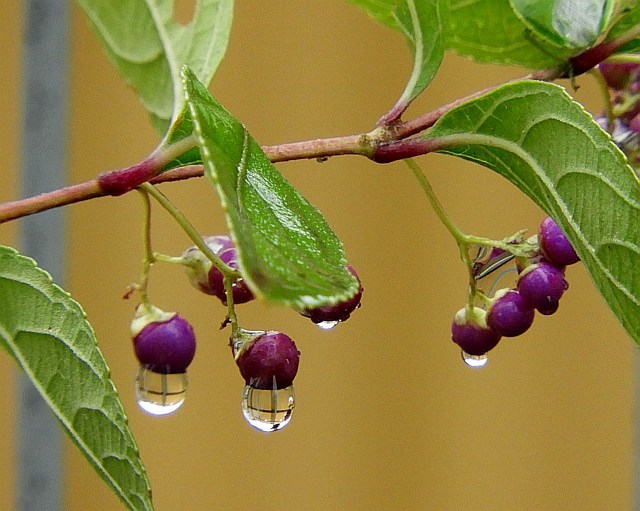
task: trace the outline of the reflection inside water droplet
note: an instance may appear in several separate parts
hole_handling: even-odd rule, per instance
[[[155,416],[161,416],[171,414],[181,407],[185,400],[188,383],[187,372],[174,374],[164,374],[153,371],[147,367],[141,366],[138,371],[136,381],[136,396],[138,404],[143,411]]]
[[[469,354],[461,350],[461,355],[463,360],[467,366],[474,368],[480,368],[484,367],[487,363],[488,359],[486,354],[478,356]]]
[[[323,321],[315,324],[319,327],[324,330],[329,330],[333,329],[337,324],[338,326],[339,321],[335,320],[337,321]]]
[[[266,390],[253,388],[249,385],[246,385],[243,392],[242,405],[243,414],[248,423],[255,428],[264,432],[273,432],[283,428],[290,422],[295,404],[295,395],[293,385],[282,389],[270,389]]]

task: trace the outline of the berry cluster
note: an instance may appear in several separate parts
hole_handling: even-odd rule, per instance
[[[518,261],[518,277],[516,289],[500,289],[489,300],[486,309],[469,305],[456,313],[452,325],[452,339],[466,354],[477,357],[482,356],[495,347],[502,337],[514,337],[522,334],[528,330],[533,322],[536,311],[543,315],[550,315],[557,311],[560,299],[568,287],[564,274],[565,266],[578,262],[579,258],[569,241],[553,219],[548,217],[541,222],[537,238],[538,249],[532,257]]]
[[[249,331],[234,327],[231,345],[238,368],[247,385],[243,400],[243,411],[250,424],[264,431],[275,431],[288,423],[293,407],[293,382],[298,370],[300,353],[292,339],[282,332],[268,331]],[[131,329],[135,354],[142,366],[138,377],[139,391],[144,397],[138,401],[144,409],[158,415],[169,413],[162,405],[171,403],[171,411],[177,409],[183,400],[186,389],[186,371],[195,354],[195,337],[192,327],[177,313],[166,313],[151,305],[145,304],[138,307]],[[178,261],[185,266],[192,285],[205,294],[216,296],[226,306],[228,301],[224,275],[199,248],[193,246],[184,251]],[[208,247],[225,265],[239,273],[231,285],[233,306],[254,300],[254,295],[247,283],[240,275],[237,250],[230,236],[218,235],[202,238]],[[360,306],[363,289],[361,283],[358,290],[351,299],[332,305],[296,311],[324,328],[346,320],[354,310]],[[182,400],[176,405],[177,399],[167,399],[168,375],[183,375],[180,391]],[[357,273],[351,266],[346,266],[350,273],[360,282]],[[150,381],[157,382],[161,389],[147,388]],[[286,405],[279,405],[281,398],[285,399]],[[273,393],[265,397],[261,392]],[[284,391],[284,398],[278,395]]]
[[[635,164],[640,163],[640,64],[631,62],[617,62],[613,63],[601,63],[598,67],[609,89],[611,103],[614,120],[612,126],[608,126],[608,120],[603,116],[597,119],[603,128],[611,133],[613,141],[626,153],[630,161]]]

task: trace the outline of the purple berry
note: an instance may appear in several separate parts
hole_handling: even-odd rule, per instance
[[[486,320],[489,327],[504,337],[514,337],[520,335],[530,328],[534,320],[535,310],[516,290],[505,289],[497,292],[493,302],[487,312]]]
[[[561,267],[576,263],[580,260],[573,247],[556,222],[550,217],[546,217],[541,223],[539,229],[539,242],[541,250],[545,258],[550,262]]]
[[[247,345],[241,348],[236,360],[241,373],[247,384],[254,388],[266,390],[272,389],[275,383],[276,389],[282,389],[290,386],[297,374],[300,354],[293,340],[281,332],[270,331],[259,335],[254,340],[248,341]]]
[[[487,326],[486,321],[486,311],[474,306],[472,316],[468,318],[468,312],[466,308],[460,309],[456,314],[452,323],[452,339],[465,353],[475,356],[481,356],[496,346],[501,339],[501,335]]]
[[[640,112],[633,117],[631,119],[629,122],[628,127],[630,131],[637,135],[640,134]]]
[[[216,267],[212,266],[208,274],[209,284],[213,294],[219,298],[223,304],[227,304],[226,294],[224,287],[224,278],[221,272]],[[254,295],[244,280],[241,278],[235,281],[232,286],[234,304],[240,304],[245,303],[254,299]],[[218,255],[223,262],[234,269],[238,269],[237,256],[236,250],[234,246],[221,250]]]
[[[631,82],[638,80],[638,76],[640,73],[640,67],[637,63],[625,62],[619,62],[617,63],[602,63],[598,65],[598,67],[609,87],[616,90],[622,90],[628,87]]]
[[[363,288],[360,280],[353,266],[347,265],[347,269],[358,281],[359,287],[355,295],[351,298],[342,302],[332,305],[324,306],[311,309],[306,309],[299,312],[304,316],[310,318],[313,323],[344,321],[348,319],[353,311],[360,306],[361,299],[363,292]]]
[[[549,315],[555,313],[558,308],[560,299],[564,292],[568,288],[568,284],[565,280],[563,270],[547,262],[543,261],[528,268],[520,275],[517,286],[520,294],[528,304],[544,315]]]
[[[218,297],[224,305],[228,304],[224,286],[224,278],[222,274],[197,247],[191,247],[184,252],[183,257],[192,263],[188,268],[189,277],[193,285],[202,292]],[[208,247],[226,264],[234,269],[238,269],[237,254],[233,241],[228,236],[219,235],[203,238]],[[243,278],[239,278],[232,284],[234,304],[246,303],[255,297]]]
[[[163,374],[173,374],[185,372],[195,356],[196,342],[195,336],[192,326],[183,318],[177,314],[170,314],[162,313],[164,317],[169,317],[169,319],[153,320],[145,324],[134,336],[133,341],[135,354],[141,365],[146,367],[155,372]],[[144,322],[143,317],[133,321],[143,321],[138,326]]]

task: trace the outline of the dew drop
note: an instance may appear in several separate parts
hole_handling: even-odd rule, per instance
[[[480,368],[484,367],[487,363],[488,359],[486,354],[478,356],[476,355],[471,355],[461,350],[461,355],[463,360],[467,366],[474,368]]]
[[[323,330],[329,330],[333,329],[336,325],[338,325],[339,321],[335,320],[336,321],[323,321],[315,324]]]
[[[259,389],[246,385],[243,392],[242,405],[243,414],[248,423],[255,428],[263,432],[273,432],[282,429],[290,422],[295,404],[295,395],[293,385],[282,389]]]
[[[170,414],[176,411],[184,403],[188,386],[188,378],[186,372],[174,374],[164,374],[153,371],[147,367],[141,366],[138,371],[136,381],[136,396],[138,404],[140,408],[151,415],[158,416],[162,416]]]

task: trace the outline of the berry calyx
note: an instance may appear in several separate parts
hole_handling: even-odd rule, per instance
[[[347,320],[350,316],[352,312],[360,306],[363,290],[361,282],[353,266],[347,265],[348,271],[357,279],[359,286],[355,295],[349,299],[336,304],[307,309],[299,311],[301,315],[310,318],[313,323],[334,322],[341,322]]]
[[[155,307],[141,305],[137,307],[136,316],[131,324],[131,332],[135,354],[141,365],[155,372],[162,374],[171,374],[184,373],[194,358],[196,346],[195,334],[193,328],[186,320],[176,313],[166,313]]]
[[[257,389],[269,390],[274,388],[283,389],[291,385],[297,373],[299,364],[299,353],[293,340],[282,332],[269,331],[260,334],[244,343],[236,354],[236,362],[247,385]]]
[[[182,254],[187,264],[187,271],[192,285],[204,293],[218,297],[224,305],[228,304],[224,286],[224,276],[198,248],[194,246],[189,248]],[[238,270],[237,253],[234,243],[229,236],[217,235],[203,238],[208,247],[226,264],[232,268]],[[238,278],[232,285],[234,304],[242,304],[254,299],[253,293],[242,278]]]
[[[541,223],[539,229],[539,242],[542,253],[547,260],[556,265],[562,267],[576,263],[580,260],[569,240],[554,220],[550,217],[546,217]]]
[[[563,270],[547,262],[543,261],[527,268],[519,277],[517,287],[520,294],[528,304],[544,315],[549,315],[555,313],[558,308],[560,299],[566,289],[568,289],[568,284],[564,277]]]
[[[465,353],[475,356],[481,356],[495,347],[501,339],[501,335],[488,326],[486,320],[486,312],[478,307],[474,307],[470,310],[464,308],[460,309],[455,315],[451,329],[453,342],[457,344]]]
[[[514,337],[520,335],[529,329],[533,322],[535,313],[534,309],[521,295],[517,290],[505,289],[496,292],[492,303],[487,312],[486,320],[488,327],[504,337]]]

